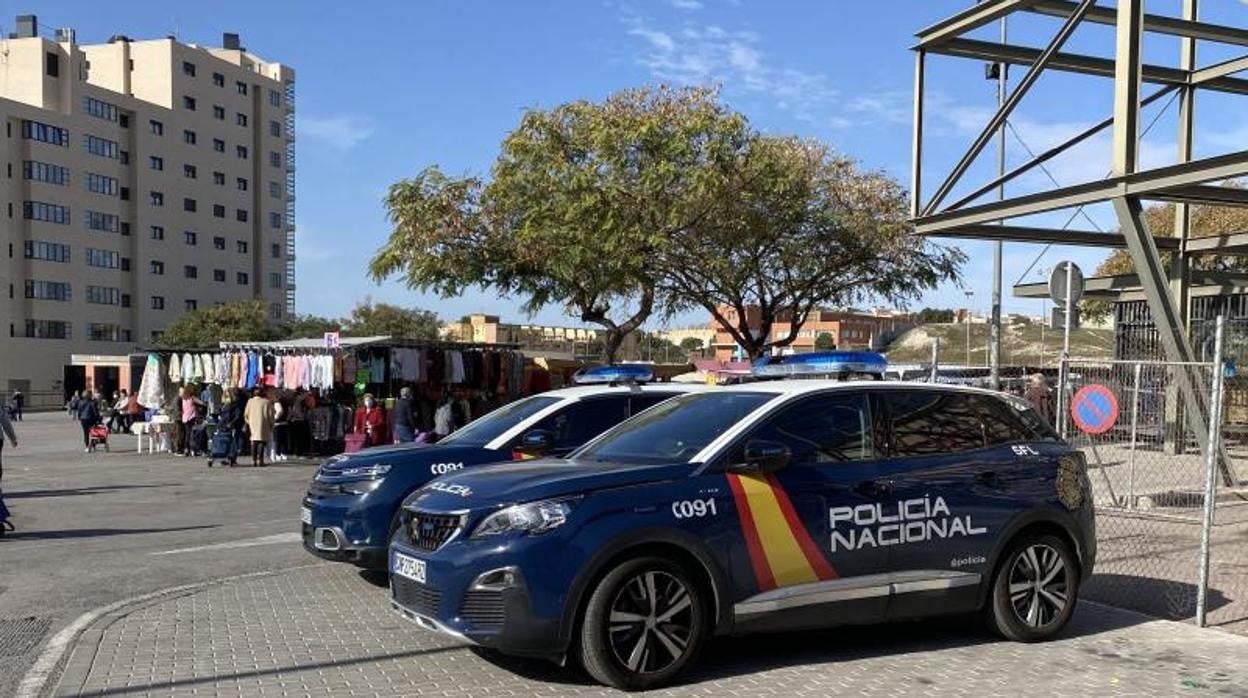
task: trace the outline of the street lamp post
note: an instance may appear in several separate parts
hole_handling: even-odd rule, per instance
[[[964,321],[966,325],[966,357],[965,364],[968,368],[971,364],[971,315],[972,311],[971,306],[974,292],[966,289],[965,293],[967,297],[967,305],[964,317]]]

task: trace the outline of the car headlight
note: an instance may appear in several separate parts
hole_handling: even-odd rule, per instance
[[[348,479],[380,479],[391,470],[392,464],[369,464],[329,471],[323,470],[317,475],[317,479],[324,481]]]
[[[536,535],[548,532],[564,524],[580,497],[533,502],[509,506],[486,517],[475,529],[470,538],[476,539],[508,533],[525,533]]]

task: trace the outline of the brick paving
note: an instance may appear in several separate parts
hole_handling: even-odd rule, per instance
[[[347,567],[325,563],[314,567],[221,583],[145,605],[103,623],[83,636],[72,653],[58,689],[61,695],[164,695],[277,696],[297,695],[458,696],[607,695],[613,693],[589,682],[581,672],[545,662],[503,659],[472,650],[450,639],[422,631],[390,612],[386,591]],[[1145,617],[1096,605],[1082,604],[1064,638],[1046,644],[1026,645],[999,641],[963,619],[716,640],[681,685],[656,695],[776,696],[875,695],[1000,695],[1025,690],[1031,694],[1090,695],[1171,695],[1195,691],[1248,696],[1248,678],[1241,664],[1248,655],[1248,638]]]

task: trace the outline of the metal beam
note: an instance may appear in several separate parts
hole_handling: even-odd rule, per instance
[[[1016,11],[1026,8],[1038,0],[989,0],[985,2],[980,2],[947,19],[923,29],[916,33],[920,46],[925,47],[962,35]]]
[[[1248,231],[1243,232],[1190,239],[1186,246],[1188,254],[1248,255]]]
[[[1156,192],[1189,185],[1241,176],[1248,174],[1248,150],[1154,169],[1122,177],[1111,177],[1104,180],[1065,187],[1051,191],[1015,197],[999,202],[989,202],[955,211],[946,211],[914,219],[915,232],[928,235],[977,223],[991,222],[1081,205],[1107,201],[1115,197],[1130,195],[1153,197]]]
[[[1009,115],[1039,78],[1052,56],[1056,54],[1074,32],[1085,13],[1095,4],[1096,0],[1081,0],[1079,7],[1064,23],[1045,49],[1040,53],[1018,85],[1000,105],[992,117],[949,175],[937,190],[935,194],[924,210],[929,213],[935,210],[978,156],[997,130],[1001,128]]]
[[[1222,186],[1202,185],[1190,185],[1192,186],[1177,187],[1152,194],[1148,198],[1158,200],[1190,203],[1213,206],[1248,207],[1248,189],[1242,189]]]
[[[915,52],[915,62],[912,125],[912,166],[910,195],[911,199],[911,216],[916,217],[921,213],[922,199],[921,187],[922,181],[922,147],[925,93],[924,80],[926,52],[920,49]]]
[[[1248,69],[1248,56],[1244,56],[1229,60],[1199,69],[1193,69],[1192,67],[1184,68],[1192,71],[1190,81],[1194,85],[1198,85]],[[1180,61],[1186,58],[1186,50]],[[1193,41],[1190,38],[1183,41]]]
[[[1006,46],[996,43],[970,39],[952,39],[946,42],[927,48],[929,53],[1022,65],[1030,65],[1041,51],[1033,48],[1011,45]],[[1113,77],[1115,60],[1080,54],[1058,53],[1050,59],[1047,69],[1104,77]],[[1191,83],[1190,73],[1174,68],[1149,64],[1142,67],[1142,78],[1146,83],[1184,86]],[[1200,83],[1200,88],[1234,94],[1248,94],[1248,80],[1226,76],[1213,78]]]
[[[1134,293],[1142,289],[1138,274],[1132,274],[1107,276],[1089,277],[1085,280],[1085,299],[1096,293],[1096,299],[1126,300],[1121,294]],[[1202,295],[1215,295],[1218,289],[1231,289],[1239,291],[1248,291],[1248,273],[1240,272],[1225,272],[1205,270],[1195,270],[1192,278],[1194,289],[1199,288]],[[1038,283],[1019,284],[1013,287],[1014,296],[1022,298],[1037,298],[1048,297],[1049,293],[1047,281]]]
[[[1145,30],[1149,32],[1244,46],[1248,46],[1248,30],[1159,15],[1145,14],[1143,20]],[[1069,16],[1077,7],[1076,3],[1068,0],[1043,0],[1030,4],[1025,10],[1036,13],[1060,17]],[[1116,24],[1116,15],[1113,7],[1098,7],[1089,12],[1086,19],[1091,22],[1110,25]]]
[[[1113,112],[1114,118],[1111,157],[1111,167],[1113,174],[1122,176],[1132,174],[1137,170],[1138,162],[1140,119],[1140,102],[1143,28],[1143,0],[1119,0],[1117,7],[1117,18],[1115,48],[1115,68]]]
[[[976,190],[948,206],[945,210],[957,210],[986,193],[1010,181],[1102,131],[1113,123],[1112,115],[1065,141],[1047,150]],[[1176,90],[1178,86],[1171,85],[1162,87],[1141,102],[1141,108]]]
[[[1106,233],[1091,231],[1017,226],[973,224],[937,233],[935,237],[986,240],[997,240],[1033,243],[1045,243],[1107,248],[1122,248],[1126,246],[1125,239],[1120,233]],[[1156,237],[1155,241],[1159,249],[1172,250],[1178,248],[1178,240],[1170,237]]]

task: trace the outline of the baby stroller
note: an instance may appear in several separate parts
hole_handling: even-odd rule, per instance
[[[88,435],[88,450],[94,452],[98,446],[103,446],[105,452],[109,452],[109,444],[108,442],[110,433],[107,427],[102,424],[97,424],[89,428]]]

